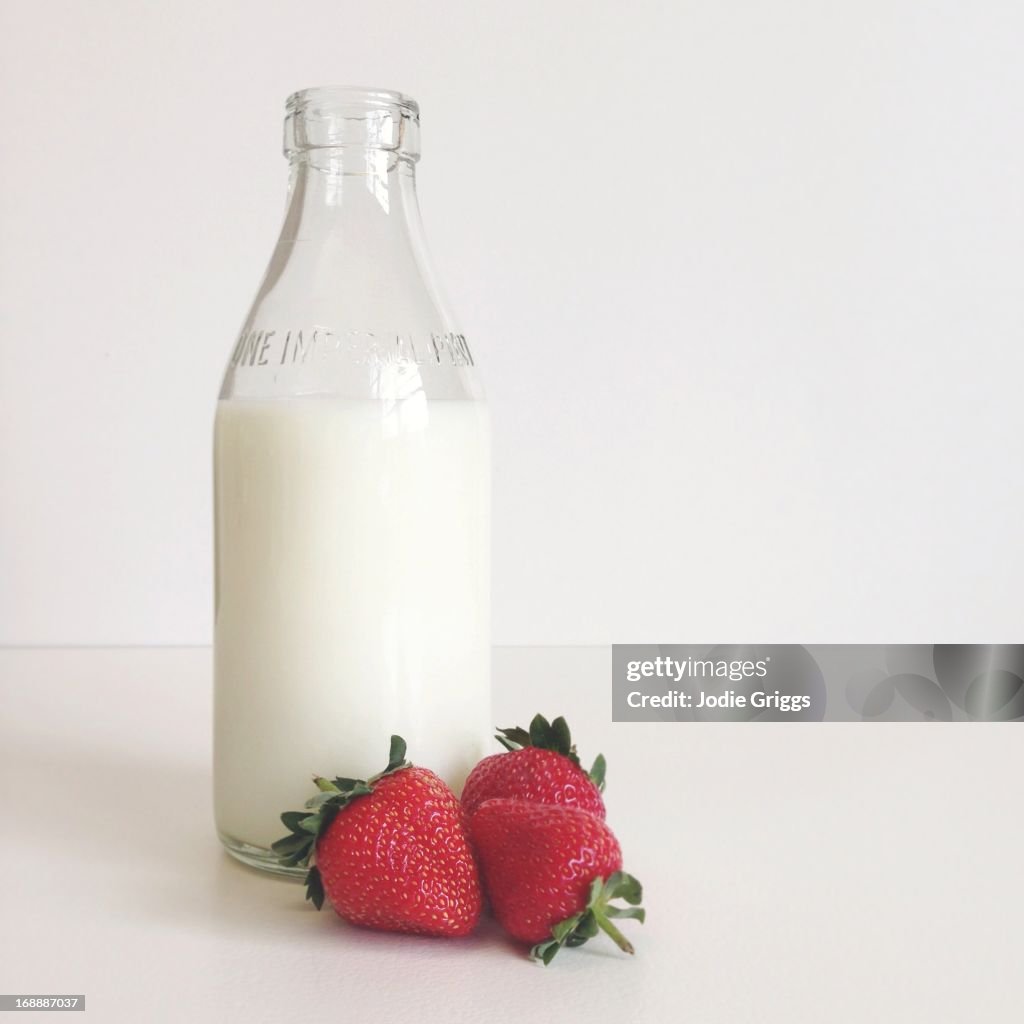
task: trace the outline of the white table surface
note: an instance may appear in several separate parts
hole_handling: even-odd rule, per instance
[[[629,959],[606,942],[564,952],[548,969],[533,964],[489,922],[466,941],[435,940],[370,933],[308,908],[299,887],[243,867],[223,853],[212,832],[210,791],[210,652],[205,649],[0,650],[3,926],[0,930],[0,993],[85,993],[87,1021],[390,1022],[576,1021],[995,1022],[1022,1020],[1019,983],[1024,945],[1024,842],[1020,791],[1024,733],[1019,725],[862,724],[611,724],[608,648],[508,648],[495,651],[495,721],[524,722],[537,710],[568,717],[585,758],[602,749],[609,761],[607,804],[630,870],[644,881],[649,922],[629,929],[638,954]]]

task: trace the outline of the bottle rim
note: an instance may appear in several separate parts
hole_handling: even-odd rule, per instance
[[[398,91],[350,86],[318,86],[295,91],[287,98],[284,131],[284,154],[291,160],[311,150],[355,148],[387,151],[414,163],[419,157],[419,107],[414,99]]]
[[[345,85],[327,85],[303,88],[292,93],[287,97],[285,104],[287,113],[298,112],[310,106],[319,104],[325,107],[378,109],[393,108],[401,108],[413,116],[419,116],[419,105],[412,97],[399,91],[368,87]]]

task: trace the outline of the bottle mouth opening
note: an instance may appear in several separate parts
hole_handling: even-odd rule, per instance
[[[384,150],[411,161],[419,159],[419,107],[414,99],[396,91],[347,86],[328,86],[303,89],[292,94],[287,98],[284,131],[284,153],[290,160],[302,153],[317,149],[354,148]]]

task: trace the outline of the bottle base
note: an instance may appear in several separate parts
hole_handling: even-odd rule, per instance
[[[303,881],[308,869],[300,866],[288,867],[282,865],[271,850],[254,846],[218,831],[218,836],[222,844],[230,855],[247,866],[272,874],[298,881]]]

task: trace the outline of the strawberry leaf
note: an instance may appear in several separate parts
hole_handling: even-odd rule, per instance
[[[609,899],[624,899],[628,904],[637,905],[642,901],[642,886],[636,878],[622,871],[618,871],[609,876],[605,884]]]
[[[305,803],[306,811],[288,811],[281,815],[282,823],[289,829],[289,834],[271,844],[271,848],[281,864],[288,867],[303,866],[310,868],[306,877],[307,895],[319,911],[324,901],[324,892],[319,871],[313,863],[318,839],[325,834],[340,811],[354,800],[372,793],[374,783],[387,775],[411,766],[405,759],[406,743],[400,736],[394,735],[391,739],[388,764],[383,771],[366,780],[337,777],[331,781],[318,775],[312,778],[319,792]]]
[[[295,832],[302,832],[300,822],[307,817],[301,810],[296,812],[286,812],[281,815],[281,820],[290,831]]]
[[[306,801],[305,807],[310,810],[316,810],[323,806],[327,803],[336,800],[342,791],[334,790],[336,791],[322,791],[317,794]],[[359,785],[366,785],[360,779]]]
[[[404,765],[407,750],[407,746],[403,738],[397,735],[392,735],[389,755],[389,759],[386,771],[392,771]]]
[[[568,757],[572,751],[571,737],[569,728],[564,717],[559,716],[552,722],[548,732],[548,741],[552,744],[551,748]]]
[[[552,929],[553,937],[559,942],[564,942],[572,933],[579,923],[583,915],[577,914],[558,923]]]
[[[344,777],[336,777],[332,780],[332,784],[339,790],[346,790],[350,789],[362,780],[353,779]]]
[[[562,942],[556,939],[552,939],[534,946],[531,950],[531,956],[542,961],[545,966],[549,964],[562,946]]]
[[[639,920],[642,924],[646,918],[645,909],[641,907],[636,907],[622,908],[614,906],[608,906],[605,911],[607,917],[622,918],[629,918]]]
[[[317,910],[321,910],[324,900],[324,892],[321,875],[318,869],[315,866],[310,868],[305,878],[306,890],[306,898],[312,901]]]
[[[286,867],[305,866],[309,855],[308,850],[302,849],[286,854],[278,854],[278,860],[281,865]]]
[[[543,715],[537,713],[531,721],[529,731],[518,726],[504,728],[498,727],[495,738],[507,751],[511,752],[528,747],[550,750],[568,758],[575,766],[580,767],[580,760],[575,746],[572,742],[570,730],[564,717],[560,716],[550,723]],[[605,758],[599,754],[588,774],[599,791],[603,791],[605,785],[606,763]]]
[[[503,729],[498,727],[499,734],[495,737],[507,750],[511,751],[531,745],[530,737],[530,733],[520,727],[512,727]]]
[[[551,728],[546,718],[538,713],[531,721],[529,730],[530,744],[532,746],[544,749],[552,749],[550,736]]]
[[[309,834],[297,833],[292,833],[285,837],[274,842],[271,848],[277,853],[284,855],[290,854],[298,850],[305,850],[310,844],[311,840]]]

